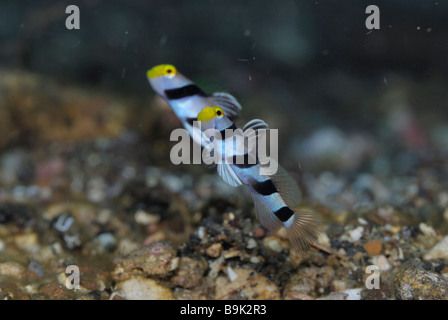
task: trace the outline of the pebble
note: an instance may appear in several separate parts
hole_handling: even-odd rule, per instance
[[[378,267],[380,271],[386,271],[390,269],[391,269],[391,267],[386,256],[382,255],[377,255],[379,256],[374,256],[372,259],[372,263]]]
[[[158,284],[155,280],[143,277],[135,276],[127,280],[123,281],[117,283],[114,293],[128,300],[173,300],[174,298],[171,290],[165,287]]]
[[[343,293],[347,294],[347,296],[345,300],[361,300],[361,294],[362,288],[357,288],[353,289],[348,289],[342,292]]]
[[[448,207],[448,192],[440,192],[438,196],[438,202],[439,206],[444,207]]]
[[[158,223],[160,219],[160,216],[146,212],[145,211],[140,209],[135,213],[134,218],[137,223],[142,225],[146,225]]]
[[[101,177],[94,177],[87,182],[87,195],[89,200],[95,203],[99,203],[103,201],[105,199],[106,195],[106,191],[107,185],[105,180]]]
[[[240,299],[269,300],[280,299],[280,292],[276,284],[263,275],[258,273],[254,269],[231,268],[232,272],[231,272],[233,281],[230,281],[229,276],[219,276],[215,282],[215,299],[234,299],[237,297]]]
[[[31,296],[31,300],[50,300],[50,298],[47,294],[41,293],[36,293]]]
[[[227,274],[229,278],[230,282],[231,282],[235,281],[238,277],[238,276],[229,265],[227,268]]]
[[[225,261],[224,257],[221,256],[215,260],[209,262],[209,266],[210,270],[208,274],[208,276],[214,279],[215,278],[216,278],[223,267],[224,261]]]
[[[269,236],[263,239],[263,245],[264,247],[269,249],[278,253],[289,248],[289,242],[285,239],[280,238],[277,236]]]
[[[287,298],[284,299],[291,300],[318,300],[315,297],[308,295],[297,292],[290,292]]]
[[[420,223],[419,226],[420,231],[426,236],[428,237],[432,237],[436,236],[436,232],[435,231],[432,227],[427,225],[424,223]]]
[[[358,226],[358,227],[354,229],[349,231],[348,234],[352,242],[355,242],[360,240],[363,234],[364,228],[360,226]]]
[[[394,277],[394,286],[396,298],[402,300],[439,300],[448,298],[448,279],[427,269],[421,261],[417,259],[413,259],[404,263],[403,263]]]
[[[175,275],[170,279],[170,282],[177,286],[189,289],[191,289],[199,285],[207,268],[208,268],[208,264],[203,257],[198,256],[196,257],[181,257],[180,259],[179,266],[176,271]]]
[[[19,181],[18,177],[21,171],[29,166],[30,161],[29,156],[24,150],[18,149],[14,149],[7,152],[3,153],[0,159],[0,182],[4,185],[11,186],[16,185]]]
[[[116,266],[112,274],[115,280],[124,280],[128,278],[132,275],[141,275],[166,277],[171,272],[177,269],[179,264],[179,259],[176,255],[176,250],[169,244],[165,242],[155,242],[149,246],[138,249],[132,252],[124,258],[117,258],[113,261]]]
[[[242,253],[238,250],[230,250],[228,251],[224,251],[223,255],[221,255],[225,258],[223,259],[231,259],[237,257],[239,257],[241,254]]]
[[[441,271],[442,274],[447,278],[448,278],[448,266],[445,266]]]
[[[127,238],[120,240],[118,244],[118,253],[123,256],[129,255],[132,252],[140,248],[139,244],[129,239],[125,239]]]
[[[337,280],[332,281],[331,285],[331,289],[336,292],[341,292],[345,290],[346,290],[346,282],[341,280],[335,279]]]
[[[347,300],[348,294],[343,292],[333,292],[325,296],[321,297],[315,300]]]
[[[253,231],[253,236],[256,238],[260,238],[264,236],[265,235],[265,231],[261,228],[258,228]]]
[[[328,266],[320,268],[311,267],[305,268],[301,268],[299,272],[291,276],[285,286],[283,293],[283,298],[289,300],[294,299],[298,299],[297,294],[303,294],[303,295],[315,297],[320,290],[324,290],[331,285],[334,277],[334,269]]]
[[[448,259],[448,236],[446,236],[430,250],[424,256],[424,260],[432,260],[439,259],[444,260]]]
[[[166,233],[164,230],[160,230],[155,232],[150,235],[144,240],[143,245],[147,246],[157,242],[160,242],[166,240]]]
[[[392,220],[391,219],[395,212],[393,208],[388,206],[386,207],[382,207],[378,209],[377,213],[379,217],[386,221]]]
[[[99,244],[103,250],[108,251],[112,251],[116,246],[116,240],[113,234],[111,233],[103,233],[99,235],[98,235],[97,239],[98,239]]]
[[[78,300],[95,300],[95,298],[91,295],[83,295],[77,298],[75,299]]]
[[[358,218],[358,222],[362,225],[367,225],[368,223],[365,219],[361,218]]]
[[[201,291],[197,292],[185,289],[177,288],[173,290],[173,293],[174,299],[179,300],[208,300],[212,298],[209,296],[210,292],[209,291],[205,292]]]
[[[315,280],[308,276],[309,275],[304,276],[297,274],[291,276],[288,282],[285,287],[283,295],[284,299],[289,300],[297,299],[297,294],[302,294],[308,296],[314,296],[315,294],[316,284]],[[302,273],[307,271],[303,270]]]
[[[0,300],[30,300],[31,296],[26,291],[21,289],[17,287],[17,285],[11,282],[5,281],[0,281]]]
[[[329,238],[327,234],[323,232],[321,232],[318,237],[318,238],[317,242],[327,247],[331,247],[331,243]]]
[[[216,258],[220,256],[222,251],[222,244],[220,243],[214,243],[206,249],[206,253],[209,257]]]
[[[55,300],[63,300],[68,299],[71,297],[70,296],[67,289],[63,286],[57,283],[47,283],[49,284],[45,284],[39,289],[39,293],[48,295],[50,299]]]
[[[257,264],[261,262],[260,258],[255,256],[253,256],[250,258],[250,262],[253,263]]]
[[[18,279],[22,278],[24,273],[26,269],[20,264],[19,263],[10,261],[11,262],[6,262],[0,263],[0,276],[4,276],[17,278]]]
[[[249,249],[253,249],[257,247],[257,243],[253,238],[249,238],[247,242],[246,248]]]
[[[198,229],[198,236],[201,240],[205,238],[207,233],[205,227],[201,226]]]
[[[107,224],[111,219],[113,215],[112,211],[108,209],[103,209],[99,211],[96,217],[96,219],[99,223],[103,224]]]
[[[382,249],[382,241],[379,239],[374,239],[376,240],[371,240],[367,242],[364,246],[364,248],[369,255],[371,256],[375,256],[381,253]]]

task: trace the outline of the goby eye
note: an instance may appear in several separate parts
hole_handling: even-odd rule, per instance
[[[216,106],[215,111],[216,116],[221,117],[223,116],[223,112],[221,108],[217,107]]]
[[[173,78],[175,76],[176,72],[175,68],[172,66],[166,66],[166,69],[164,71],[164,75],[169,78]]]

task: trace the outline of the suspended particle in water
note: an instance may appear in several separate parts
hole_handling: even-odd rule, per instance
[[[159,45],[162,47],[164,47],[168,39],[168,37],[166,34],[164,35],[160,38]]]

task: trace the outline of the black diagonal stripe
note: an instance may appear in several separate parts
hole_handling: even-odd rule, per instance
[[[195,95],[203,96],[204,97],[208,95],[203,91],[196,85],[195,84],[191,84],[183,87],[172,89],[168,89],[164,91],[165,94],[168,100],[173,100],[179,99]]]
[[[278,191],[271,179],[269,179],[262,182],[257,182],[252,185],[252,188],[256,191],[263,196],[268,196],[274,193],[278,192]]]
[[[290,218],[294,213],[291,209],[286,206],[283,207],[276,211],[274,213],[281,222],[285,222],[290,219]]]
[[[226,139],[230,137],[234,134],[234,130],[238,129],[237,128],[235,124],[233,123],[232,125],[225,129],[219,131],[220,133],[221,140],[222,140]],[[228,133],[232,134],[230,136],[226,136],[226,130],[231,130],[233,131]]]
[[[192,126],[193,126],[193,122],[196,121],[198,121],[197,118],[186,118],[186,122]]]
[[[254,184],[252,186],[256,192],[260,194],[260,195],[267,196],[278,192],[278,191],[273,182],[269,179],[262,182],[257,182]]]

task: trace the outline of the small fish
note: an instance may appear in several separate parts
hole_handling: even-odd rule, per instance
[[[217,165],[218,174],[229,184],[233,186],[244,185],[249,191],[254,203],[257,218],[263,226],[272,232],[276,232],[283,226],[296,254],[307,251],[316,240],[320,229],[320,219],[314,212],[296,209],[300,201],[300,190],[295,180],[280,166],[275,174],[271,176],[260,174],[260,162],[255,154],[254,158],[249,140],[257,136],[261,129],[269,129],[264,121],[257,119],[248,122],[243,129],[235,131],[236,127],[232,120],[225,116],[225,111],[219,107],[206,107],[198,114],[197,118],[201,123],[201,129],[213,144],[212,149],[217,153],[221,160]],[[214,129],[221,134],[222,139],[212,139],[209,129]],[[232,129],[233,133],[223,136],[227,129]],[[224,147],[225,143],[230,143],[233,147]],[[252,129],[253,134],[243,134]],[[245,161],[236,161],[239,157]]]
[[[197,120],[197,115],[206,107],[210,105],[216,105],[221,107],[231,119],[237,118],[242,108],[236,99],[231,94],[220,92],[211,94],[207,94],[194,83],[179,72],[173,65],[165,64],[158,65],[147,71],[147,77],[149,82],[152,87],[160,96],[166,100],[181,121],[183,125],[189,132],[191,137],[198,142],[198,137],[193,136],[193,122]]]

